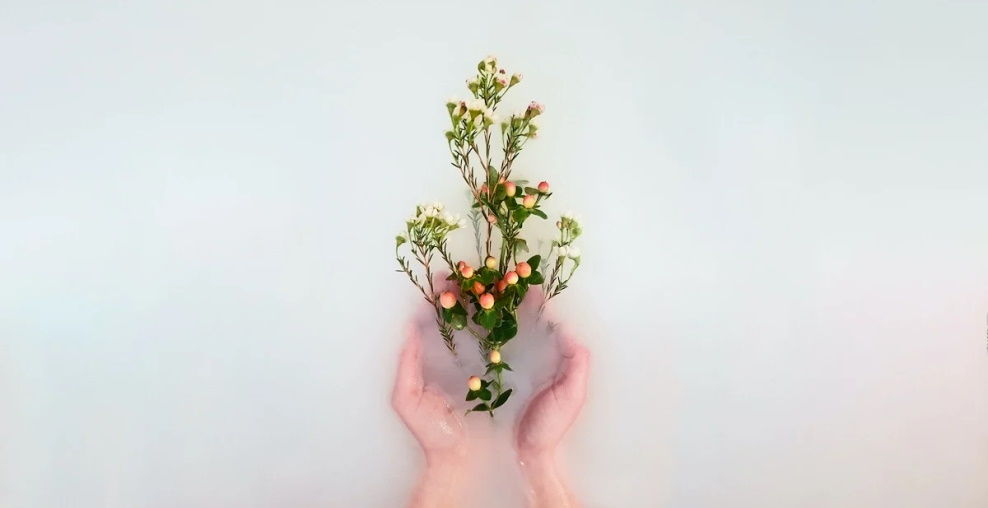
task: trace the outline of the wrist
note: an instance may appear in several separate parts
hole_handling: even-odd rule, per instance
[[[434,470],[454,469],[452,470],[461,469],[469,456],[465,447],[458,446],[456,447],[448,448],[437,450],[430,450],[425,452],[425,459],[428,468]]]
[[[555,449],[548,449],[544,450],[518,450],[518,459],[522,470],[526,476],[533,477],[552,475],[556,474],[555,457]]]

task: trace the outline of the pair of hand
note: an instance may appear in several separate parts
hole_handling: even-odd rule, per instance
[[[461,506],[457,501],[459,480],[470,445],[467,430],[459,413],[440,389],[424,382],[422,363],[422,336],[418,326],[413,324],[408,327],[406,342],[401,355],[392,400],[393,407],[420,444],[426,457],[427,470],[412,499],[411,507],[444,507]],[[528,486],[528,497],[532,507],[564,508],[578,506],[557,472],[554,463],[555,450],[581,410],[586,397],[589,368],[589,352],[567,328],[556,326],[556,333],[561,361],[549,385],[534,396],[521,414],[516,427],[515,446]]]

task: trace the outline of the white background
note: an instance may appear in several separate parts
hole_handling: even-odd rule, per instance
[[[573,208],[585,218],[584,267],[557,306],[595,353],[590,401],[567,441],[567,467],[575,489],[590,507],[982,507],[988,505],[988,193],[987,4],[975,2],[485,2],[40,1],[0,5],[0,505],[7,507],[399,507],[421,466],[414,443],[387,405],[395,357],[417,294],[393,269],[393,235],[419,199],[466,205],[444,146],[444,97],[458,93],[476,61],[490,51],[527,78],[515,95],[547,103],[541,138],[521,157],[518,172],[553,183],[552,212]]]

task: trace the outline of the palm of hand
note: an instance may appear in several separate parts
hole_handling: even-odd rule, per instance
[[[586,347],[576,341],[569,332],[563,331],[558,338],[562,359],[559,369],[553,381],[533,398],[519,420],[516,436],[518,450],[523,453],[541,453],[554,449],[559,443],[580,412],[586,398],[589,369],[589,352]]]
[[[421,352],[421,339],[417,329],[411,328],[399,363],[398,376],[392,397],[392,406],[427,453],[455,452],[464,444],[466,432],[463,423],[443,393],[433,386],[425,386],[422,375]]]

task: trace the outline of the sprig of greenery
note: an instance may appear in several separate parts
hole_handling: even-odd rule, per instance
[[[445,135],[454,166],[469,189],[472,203],[469,216],[474,228],[478,263],[476,269],[465,261],[455,262],[448,249],[447,234],[466,225],[466,221],[444,212],[440,203],[418,205],[413,217],[406,221],[406,231],[396,237],[396,255],[400,268],[436,310],[436,318],[443,340],[454,354],[454,332],[464,329],[475,337],[480,351],[488,361],[484,379],[474,375],[468,382],[467,401],[481,401],[469,411],[484,411],[491,415],[509,399],[513,390],[505,386],[503,372],[512,370],[501,358],[501,348],[516,336],[518,331],[518,309],[531,287],[542,285],[545,295],[540,307],[565,288],[579,263],[579,256],[573,257],[571,243],[580,233],[579,223],[570,217],[559,222],[560,238],[552,242],[555,265],[537,253],[520,262],[521,254],[529,251],[529,243],[522,235],[524,226],[530,218],[548,219],[543,207],[552,194],[546,181],[530,187],[525,180],[511,180],[513,164],[528,142],[538,136],[538,120],[545,107],[534,101],[521,111],[502,117],[498,111],[507,93],[521,81],[521,74],[509,74],[498,66],[495,57],[487,57],[478,64],[476,75],[466,81],[472,98],[466,100],[450,99],[445,103],[451,124]],[[431,266],[436,252],[451,271],[448,281],[457,289],[436,294]],[[399,250],[405,243],[427,281],[421,284],[411,262]],[[500,161],[494,161],[494,127],[500,127]],[[575,259],[567,275],[563,278],[565,258]],[[497,250],[493,248],[495,235],[500,241]],[[554,269],[548,278],[544,274],[551,265]]]

